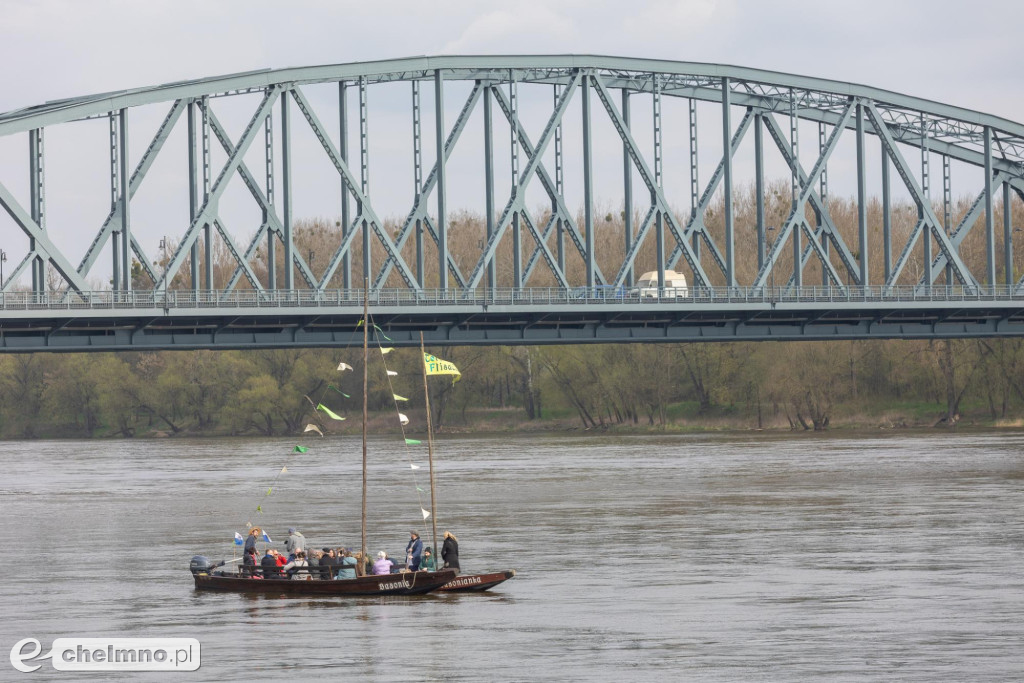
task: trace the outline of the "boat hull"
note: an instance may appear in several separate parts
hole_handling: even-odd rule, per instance
[[[476,592],[485,591],[515,576],[515,569],[498,572],[477,574],[462,574],[441,586],[437,590],[443,592]]]
[[[348,597],[406,595],[424,594],[437,589],[457,578],[453,570],[446,569],[435,572],[415,572],[359,577],[352,579],[320,580],[256,579],[227,574],[194,573],[195,590],[282,595],[303,595]]]

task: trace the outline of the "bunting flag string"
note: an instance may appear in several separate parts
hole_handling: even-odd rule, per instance
[[[322,411],[330,417],[335,420],[341,421],[347,418],[338,415],[325,406],[321,403],[316,406],[317,409]]]

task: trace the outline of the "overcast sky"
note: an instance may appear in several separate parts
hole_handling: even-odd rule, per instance
[[[1024,21],[1024,2],[978,0],[970,4],[955,0],[827,2],[822,0],[523,0],[511,2],[441,0],[356,2],[346,0],[232,1],[204,0],[0,0],[0,58],[4,64],[0,112],[36,104],[47,100],[255,69],[353,62],[420,55],[507,54],[597,54],[730,64],[861,83],[1024,121],[1024,43],[1018,37]],[[20,184],[6,177],[0,159],[0,180],[15,190]],[[0,234],[6,239],[12,224],[0,222]],[[10,148],[0,145],[0,157]]]

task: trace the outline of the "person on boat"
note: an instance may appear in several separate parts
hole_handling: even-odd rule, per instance
[[[409,533],[411,537],[406,549],[407,557],[406,567],[411,571],[417,571],[422,557],[422,543],[416,530]]]
[[[380,551],[377,555],[377,559],[373,565],[373,574],[378,575],[391,574],[394,562],[388,558],[386,551]]]
[[[289,554],[289,561],[291,561],[296,555],[298,551],[303,551],[305,550],[304,546],[305,540],[304,536],[293,527],[288,527],[288,536],[285,542],[285,546],[286,550]]]
[[[419,567],[419,571],[436,571],[436,565],[431,546],[424,549],[423,557]]]
[[[264,577],[268,579],[272,579],[281,578],[281,574],[279,568],[278,559],[281,555],[274,549],[268,548],[264,556],[261,561],[261,565]]]
[[[250,553],[256,553],[256,543],[262,532],[259,527],[253,527],[250,531],[248,536],[246,537],[243,548],[243,554],[246,555]]]
[[[318,555],[320,571],[320,578],[324,580],[331,579],[333,574],[333,568],[336,564],[336,557],[334,548],[325,547]]]
[[[443,535],[444,539],[441,554],[444,563],[443,566],[447,568],[455,569],[457,574],[460,572],[458,541],[454,534],[446,530]]]
[[[340,561],[340,568],[337,572],[336,579],[354,579],[357,575],[357,559],[353,554],[343,549]]]
[[[243,567],[241,572],[243,576],[253,576],[259,573],[259,570],[256,568],[259,563],[258,556],[254,548],[252,551],[245,551],[243,555]]]
[[[287,577],[293,580],[310,580],[312,577],[308,570],[309,564],[304,551],[298,549],[295,559],[287,563],[280,569],[287,573]]]
[[[362,551],[357,551],[353,553],[352,549],[348,549],[346,552],[354,557],[356,561],[356,572],[357,576],[362,577],[373,573],[373,568],[368,557],[363,555]]]

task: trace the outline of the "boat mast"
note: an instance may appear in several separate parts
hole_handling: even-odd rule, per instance
[[[428,389],[423,332],[421,330],[420,334],[421,350],[421,365],[423,373],[428,443],[428,454],[430,485],[431,513],[435,569],[437,569],[437,559],[439,555],[437,540],[435,480],[433,457],[433,442],[432,421]]]
[[[364,307],[363,326],[364,330],[363,351],[363,363],[364,367],[363,378],[362,442],[362,475],[361,518],[361,551],[364,564],[367,557],[367,433],[368,411],[367,405],[368,389],[368,331],[369,327],[368,314],[368,278],[364,278]]]

